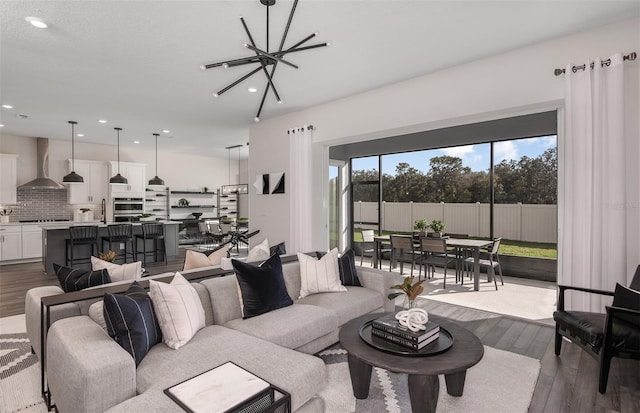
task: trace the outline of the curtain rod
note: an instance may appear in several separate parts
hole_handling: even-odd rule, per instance
[[[636,59],[637,55],[634,51],[629,54],[623,56],[623,61],[629,60],[632,61]],[[585,64],[577,66],[572,66],[573,73],[575,73],[579,70],[585,70],[586,66]],[[555,69],[553,75],[558,76],[565,73],[565,69]],[[603,67],[610,65],[612,59],[606,59],[601,62]],[[594,67],[594,62],[590,62],[590,68],[593,69]]]

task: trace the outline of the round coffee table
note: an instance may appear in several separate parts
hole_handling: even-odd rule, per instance
[[[384,315],[379,313],[365,315],[350,321],[341,327],[339,334],[340,343],[348,351],[348,362],[354,396],[359,399],[364,399],[368,397],[372,369],[373,365],[392,372],[408,374],[408,383],[412,412],[435,412],[439,393],[439,382],[438,375],[444,374],[448,394],[457,397],[462,396],[465,382],[466,370],[476,364],[483,358],[484,348],[479,338],[469,331],[441,317],[430,315],[429,319],[439,324],[450,332],[454,340],[453,346],[446,352],[431,356],[419,357],[409,357],[383,352],[367,344],[359,335],[360,327],[366,322]]]

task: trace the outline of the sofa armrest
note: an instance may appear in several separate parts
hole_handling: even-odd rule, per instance
[[[357,270],[359,280],[364,287],[377,291],[382,295],[383,299],[385,312],[392,312],[395,308],[395,304],[393,300],[389,300],[387,297],[390,292],[390,287],[398,283],[397,274],[379,269],[362,267],[358,267]]]
[[[25,298],[25,314],[26,332],[32,347],[36,355],[41,359],[41,341],[43,329],[43,322],[41,312],[41,298],[65,293],[59,286],[45,286],[33,288],[27,291]],[[76,316],[81,314],[79,306],[75,303],[68,303],[50,308],[50,325],[56,321],[64,318]]]
[[[60,412],[80,411],[85,412],[102,412],[115,405],[136,395],[136,366],[133,357],[104,332],[101,327],[86,316],[80,316],[63,319],[52,325],[47,336],[46,361],[47,379],[53,400]]]

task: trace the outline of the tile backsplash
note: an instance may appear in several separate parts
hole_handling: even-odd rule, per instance
[[[17,204],[14,206],[6,206],[7,209],[11,208],[13,211],[9,217],[11,222],[17,222],[21,220],[33,220],[37,219],[44,220],[65,219],[72,220],[74,211],[81,207],[90,208],[94,213],[94,219],[99,220],[102,216],[101,205],[72,205],[68,204],[68,196],[67,189],[45,189],[43,188],[35,189],[17,188]]]

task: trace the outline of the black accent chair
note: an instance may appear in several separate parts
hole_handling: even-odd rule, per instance
[[[560,356],[563,337],[565,337],[599,361],[599,392],[603,394],[606,392],[611,359],[615,357],[640,360],[640,264],[635,273],[629,288],[617,284],[614,292],[580,287],[565,286],[559,285],[559,294],[558,309],[554,313],[553,317],[556,323],[555,346],[555,355]],[[613,296],[613,304],[606,307],[606,314],[599,313],[565,310],[565,294],[566,290],[572,290],[601,295]]]

